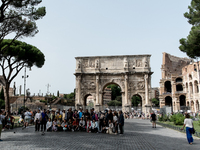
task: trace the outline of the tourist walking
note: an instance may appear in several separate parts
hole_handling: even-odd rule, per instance
[[[24,116],[24,119],[25,120],[24,127],[21,129],[28,128],[29,123],[31,119],[32,114],[28,111],[28,108],[24,114],[25,118]]]
[[[184,123],[183,127],[180,129],[183,130],[185,126],[186,128],[186,132],[188,143],[192,145],[193,141],[192,133],[194,129],[193,122],[193,121],[194,120],[190,119],[190,115],[188,114],[185,115]]]
[[[3,111],[0,110],[0,141],[4,141],[2,140],[1,139],[2,125],[3,127],[2,122],[5,117],[6,116],[2,115]]]
[[[156,116],[154,110],[153,113],[151,115],[152,127],[152,128],[156,128]]]

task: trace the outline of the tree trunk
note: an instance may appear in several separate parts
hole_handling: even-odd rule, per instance
[[[5,88],[4,93],[5,91],[5,111],[9,113],[8,114],[12,113],[10,111],[10,107],[9,94],[9,90],[10,84],[6,82]]]

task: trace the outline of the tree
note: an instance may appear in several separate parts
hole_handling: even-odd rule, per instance
[[[111,88],[112,93],[111,98],[112,96],[112,100],[116,100],[117,95],[118,96],[121,96],[121,89],[118,85],[112,84],[108,86],[107,87],[107,88]]]
[[[141,102],[141,98],[139,96],[135,95],[132,97],[131,103],[132,101],[132,105],[137,107],[139,103],[140,105]]]
[[[12,40],[9,45],[6,46],[8,47],[15,40],[19,38],[28,37],[32,37],[39,32],[36,25],[36,21],[42,18],[46,15],[46,12],[45,7],[38,7],[38,5],[43,1],[41,0],[1,0],[0,5],[0,44],[1,44],[6,36],[10,35],[10,33],[13,37]],[[1,50],[3,49],[0,46]]]
[[[1,57],[0,62],[0,68],[2,72],[4,81],[5,91],[5,106],[6,110],[10,112],[9,92],[9,88],[11,83],[13,80],[24,67],[30,67],[35,66],[39,68],[40,68],[44,65],[45,59],[45,57],[43,53],[37,48],[24,42],[23,42],[16,40],[15,41],[9,40],[3,40],[0,44]],[[4,47],[7,47],[7,45],[11,45],[5,50]]]
[[[112,100],[106,104],[109,106],[122,106],[122,102],[115,100]]]
[[[72,93],[66,95],[66,98],[69,100],[74,99],[75,92],[74,94],[74,92],[70,92]]]
[[[186,53],[189,57],[194,58],[200,57],[200,0],[192,0],[190,6],[188,6],[189,12],[184,13],[184,16],[188,19],[188,23],[192,25],[191,31],[190,32],[186,39],[184,38],[180,39],[180,44],[181,44],[179,48],[181,51]]]
[[[153,104],[155,104],[155,106],[159,106],[159,99],[155,98],[153,98],[152,101]]]

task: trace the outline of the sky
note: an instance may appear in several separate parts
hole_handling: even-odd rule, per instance
[[[152,78],[152,87],[159,87],[159,83],[161,76],[162,52],[166,52],[179,57],[187,57],[186,54],[181,52],[178,47],[180,46],[179,39],[187,37],[191,28],[183,14],[188,11],[188,6],[192,0],[169,0],[165,1],[157,0],[89,0],[44,0],[39,6],[46,6],[47,15],[42,19],[37,21],[37,25],[39,30],[38,34],[31,38],[19,39],[39,48],[44,54],[46,60],[44,66],[40,68],[33,67],[31,71],[27,70],[28,77],[26,83],[26,88],[30,89],[31,94],[47,93],[47,84],[51,85],[48,92],[56,94],[59,89],[59,93],[71,93],[75,87],[75,57],[80,56],[98,56],[121,55],[151,54],[151,69],[153,73]],[[24,84],[22,77],[25,74],[23,69],[14,80],[16,82],[17,92],[19,94],[19,86]]]

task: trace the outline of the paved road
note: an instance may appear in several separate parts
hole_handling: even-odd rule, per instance
[[[33,127],[28,128],[30,129],[21,130],[21,128],[15,129],[11,131],[2,132],[2,138],[4,141],[0,143],[0,149],[5,150],[9,149],[18,150],[16,149],[25,150],[43,149],[46,150],[59,150],[63,149],[72,150],[87,150],[91,149],[98,150],[102,149],[103,150],[108,150],[112,149],[117,150],[163,150],[189,150],[187,149],[196,150],[200,150],[200,139],[195,137],[193,145],[188,145],[185,134],[177,131],[159,126],[156,128],[151,128],[151,124],[150,124],[149,120],[144,120],[134,119],[132,120],[126,120],[125,125],[125,135],[116,135],[100,134],[80,132],[52,132],[54,133],[49,132],[42,136],[41,133],[35,132]],[[17,132],[14,135],[13,131]]]

